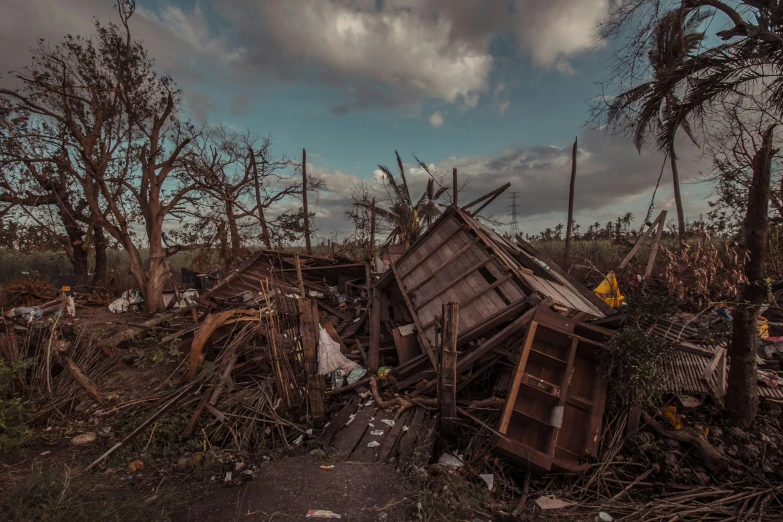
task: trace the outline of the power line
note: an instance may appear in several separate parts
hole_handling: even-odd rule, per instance
[[[509,207],[512,209],[511,214],[512,219],[511,224],[511,233],[514,237],[519,234],[519,229],[517,215],[518,217],[517,208],[517,196],[518,192],[511,192],[510,199],[512,199],[512,203]]]

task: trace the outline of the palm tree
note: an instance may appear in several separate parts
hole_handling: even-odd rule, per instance
[[[378,166],[384,177],[384,182],[389,189],[389,208],[376,207],[376,214],[390,226],[391,231],[385,243],[390,244],[394,243],[403,244],[407,249],[413,243],[441,212],[436,201],[441,198],[447,189],[445,187],[435,188],[434,180],[430,179],[423,194],[414,202],[410,192],[403,164],[398,152],[395,151],[397,163],[399,178],[395,178],[389,168],[383,165]],[[358,204],[366,206],[366,202]]]
[[[713,13],[705,10],[698,11],[683,23],[684,12],[678,10],[667,13],[656,27],[652,40],[654,44],[648,54],[649,63],[652,70],[652,79],[623,93],[614,99],[609,109],[609,123],[623,125],[622,121],[630,111],[630,125],[635,145],[640,152],[646,140],[649,132],[664,128],[674,117],[678,127],[683,129],[692,141],[696,142],[688,122],[685,118],[677,117],[681,102],[676,93],[676,84],[668,80],[688,57],[699,48],[705,36],[703,32],[697,31],[698,26]],[[684,239],[685,227],[677,159],[674,146],[674,132],[671,132],[663,148],[669,157],[672,174],[673,189],[678,221],[678,231],[680,240]],[[663,95],[657,98],[658,104],[643,103],[648,101],[650,93],[661,88],[661,85],[671,85]],[[641,103],[641,110],[637,110],[636,106]]]

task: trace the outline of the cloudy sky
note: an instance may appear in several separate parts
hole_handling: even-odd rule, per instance
[[[160,69],[170,72],[185,92],[185,110],[195,122],[223,123],[273,136],[277,152],[298,155],[307,148],[309,170],[325,178],[328,187],[314,207],[321,235],[350,230],[342,212],[351,184],[372,177],[379,163],[393,165],[395,148],[410,165],[416,188],[423,185],[426,176],[413,167],[412,154],[446,172],[455,167],[472,181],[460,199],[465,202],[509,181],[519,196],[520,228],[529,234],[565,221],[573,138],[579,137],[576,218],[584,227],[596,221],[603,223],[627,211],[643,216],[662,168],[662,157],[649,152],[638,153],[628,142],[585,128],[589,101],[601,92],[596,83],[606,77],[612,47],[597,44],[596,27],[609,11],[610,0],[205,0],[190,2],[171,0],[140,0],[131,25],[135,37],[143,40]],[[93,16],[105,21],[116,19],[111,0],[3,0],[0,4],[0,73],[28,64],[30,47],[40,38],[55,42],[68,33],[90,35]],[[706,211],[710,188],[702,184],[686,184],[683,188],[686,219],[695,220]],[[694,145],[680,144],[681,178],[694,181],[709,167]],[[656,197],[656,208],[673,210],[668,166]],[[504,196],[487,209],[494,217],[509,222],[509,200]]]

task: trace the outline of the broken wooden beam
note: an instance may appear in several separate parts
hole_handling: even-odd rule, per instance
[[[442,324],[441,359],[438,390],[438,402],[441,415],[440,419],[441,431],[444,436],[452,436],[456,430],[453,419],[457,418],[456,392],[457,388],[457,339],[459,315],[459,306],[455,303],[445,303],[442,307]]]
[[[325,396],[325,384],[323,376],[318,374],[317,344],[317,334],[319,326],[317,310],[314,302],[308,299],[299,299],[299,307],[301,312],[300,319],[304,364],[307,377],[307,386],[310,408],[310,412],[315,419],[322,419],[325,414],[324,400]]]

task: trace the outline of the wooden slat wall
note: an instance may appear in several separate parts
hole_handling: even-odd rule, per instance
[[[535,275],[523,274],[524,281],[533,289],[539,293],[546,296],[552,297],[556,304],[560,304],[578,311],[585,312],[596,317],[603,317],[605,314],[581,295],[577,292],[573,290],[567,282],[555,272],[551,272],[552,277],[560,283],[557,284]],[[484,227],[477,222],[477,226],[480,226],[483,232],[488,235],[491,240],[507,249],[520,252],[519,248],[508,242],[488,227]]]
[[[425,333],[430,341],[435,344],[435,326],[433,319],[441,314],[442,304],[448,302],[460,303],[459,318],[459,329],[463,331],[478,323],[482,322],[511,303],[525,296],[524,292],[512,278],[489,291],[485,291],[496,281],[505,278],[508,272],[507,268],[494,258],[484,265],[494,279],[489,282],[480,271],[470,272],[471,267],[491,257],[488,249],[480,243],[475,244],[456,257],[458,253],[475,240],[476,234],[462,226],[456,218],[450,216],[428,231],[428,237],[421,243],[400,263],[399,270],[403,275],[405,288],[414,288],[445,262],[452,261],[413,293],[410,298],[414,306],[424,303],[445,288],[450,287],[420,308],[417,313],[422,324],[427,325]],[[480,298],[472,299],[481,294]],[[449,287],[454,281],[458,282]]]

